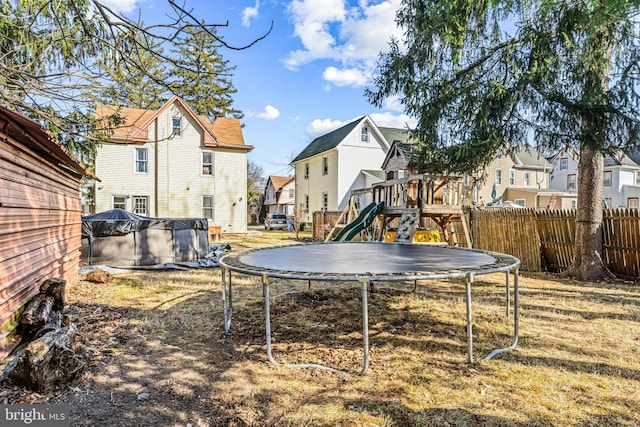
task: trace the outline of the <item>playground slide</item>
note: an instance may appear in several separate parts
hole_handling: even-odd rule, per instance
[[[342,229],[339,232],[333,240],[334,241],[349,241],[372,223],[375,218],[382,210],[384,205],[382,202],[376,203],[375,202],[370,204],[363,209],[355,220],[348,224]]]

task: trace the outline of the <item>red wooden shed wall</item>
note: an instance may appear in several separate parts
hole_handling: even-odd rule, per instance
[[[79,196],[81,175],[68,166],[74,162],[57,153],[47,150],[47,146],[56,142],[39,127],[20,133],[14,120],[4,121],[4,110],[0,109],[0,356],[1,361],[13,347],[12,337],[20,310],[31,297],[38,293],[40,285],[48,278],[59,277],[71,282],[77,277],[79,267],[81,238],[81,202]],[[38,136],[49,140],[39,141]]]

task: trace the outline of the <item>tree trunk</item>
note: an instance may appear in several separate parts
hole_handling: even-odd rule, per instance
[[[589,147],[585,146],[581,148],[579,163],[578,196],[576,217],[575,250],[573,263],[568,273],[580,280],[591,280],[606,277],[608,271],[604,264],[603,245],[602,222],[603,215],[602,196],[603,154]]]

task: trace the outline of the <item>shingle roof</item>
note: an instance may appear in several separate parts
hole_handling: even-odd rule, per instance
[[[550,169],[550,165],[546,158],[543,156],[532,147],[529,147],[524,145],[520,145],[514,152],[514,155],[519,162],[524,166],[536,168],[546,168]]]
[[[378,127],[379,130],[383,135],[387,141],[391,144],[395,141],[407,142],[410,138],[410,134],[408,130],[404,129],[384,127]]]
[[[118,113],[124,123],[116,128],[110,138],[111,142],[146,142],[149,125],[154,116],[171,104],[179,103],[186,111],[205,131],[205,145],[210,146],[224,145],[239,146],[251,150],[253,146],[245,146],[241,125],[239,119],[219,117],[211,124],[206,116],[196,115],[181,98],[174,96],[158,110],[150,110],[102,105],[96,106],[96,114],[98,118]]]
[[[329,133],[315,139],[299,154],[291,161],[294,163],[304,159],[327,151],[337,147],[354,128],[362,121],[364,117],[362,117]]]
[[[294,181],[294,177],[288,176],[269,176],[269,181],[270,179],[274,187],[275,191],[278,191],[291,182]]]
[[[628,155],[621,151],[617,155],[613,156],[608,155],[604,157],[604,167],[611,166],[638,166],[638,164],[628,156]]]

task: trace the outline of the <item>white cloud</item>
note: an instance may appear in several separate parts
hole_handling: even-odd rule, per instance
[[[374,113],[369,115],[373,121],[377,126],[404,129],[408,127],[413,129],[417,124],[417,120],[405,114],[399,114],[399,115],[388,112],[383,113]]]
[[[404,107],[401,102],[400,98],[397,96],[392,96],[394,97],[389,97],[384,100],[383,103],[383,107],[385,110],[389,110],[397,112],[404,112]]]
[[[401,0],[388,0],[382,1],[360,0],[357,6],[347,7],[346,0],[293,0],[290,5],[288,11],[294,24],[294,34],[302,44],[302,48],[289,53],[284,62],[286,67],[293,70],[315,60],[325,59],[337,61],[341,65],[329,67],[323,75],[327,81],[337,85],[357,85],[362,86],[369,82],[380,52],[386,51],[392,35],[400,39],[402,35],[401,30],[395,25],[395,14],[400,5]],[[360,74],[356,80],[355,74]]]
[[[123,13],[127,13],[133,11],[137,6],[138,0],[103,0],[101,3],[113,10],[115,12]]]
[[[326,68],[322,75],[325,80],[337,86],[353,86],[357,87],[365,85],[369,79],[369,75],[362,71],[354,68],[340,70],[333,66],[331,66]]]
[[[314,119],[307,128],[307,132],[310,136],[315,137],[328,133],[348,123],[353,120],[346,121],[326,119]]]
[[[242,17],[242,25],[246,27],[249,27],[252,19],[257,17],[259,12],[259,8],[260,4],[258,0],[256,0],[255,6],[253,7],[247,7],[243,10]]]
[[[259,113],[255,114],[256,117],[265,119],[270,120],[272,120],[280,116],[280,111],[275,107],[271,105],[267,105],[262,113]]]

